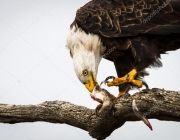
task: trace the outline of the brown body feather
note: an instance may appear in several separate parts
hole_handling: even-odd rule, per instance
[[[136,78],[144,77],[147,73],[144,72],[145,68],[153,66],[159,67],[163,64],[159,61],[160,55],[168,51],[175,50],[180,48],[180,0],[92,0],[77,11],[75,20],[71,25],[77,24],[78,27],[82,29],[87,33],[93,33],[99,35],[103,44],[107,48],[105,53],[114,46],[115,50],[105,57],[107,59],[114,62],[118,76],[121,77],[128,73],[128,72],[134,68],[138,69],[138,75]],[[125,84],[120,86],[120,91],[131,88],[129,84]]]

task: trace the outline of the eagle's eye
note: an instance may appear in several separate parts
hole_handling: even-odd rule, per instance
[[[83,76],[87,76],[88,74],[88,70],[86,69],[85,68],[82,72]]]

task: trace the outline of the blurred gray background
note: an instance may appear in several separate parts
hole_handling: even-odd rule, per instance
[[[70,102],[78,105],[82,105],[91,108],[95,108],[98,103],[92,100],[88,92],[82,84],[78,80],[74,72],[71,59],[69,55],[69,51],[65,48],[66,42],[66,36],[69,26],[74,19],[75,15],[77,9],[85,4],[89,0],[80,0],[76,1],[72,0],[0,0],[0,103],[15,104],[37,104],[44,101],[61,100]],[[53,124],[41,122],[37,122],[33,123],[24,123],[12,125],[0,123],[0,140],[40,140],[69,140],[73,139],[86,140],[90,140],[92,139],[87,132],[77,128],[63,124]],[[180,140],[180,123],[174,122],[164,122],[156,120],[150,120],[154,130],[150,131],[144,124],[143,122],[128,122],[121,128],[113,132],[111,136],[106,139],[109,140],[117,140],[115,139],[129,140],[133,139],[138,140],[157,140],[161,139],[166,140]],[[148,69],[150,76],[145,79],[151,88],[155,87],[173,90],[180,91],[180,62],[180,50],[162,56],[163,68],[158,69]],[[102,60],[99,70],[98,77],[98,81],[101,81],[108,76],[112,75],[116,76],[115,70],[113,64],[107,60]],[[116,87],[111,88],[105,87],[117,96],[118,92]],[[136,92],[135,90],[130,93]]]

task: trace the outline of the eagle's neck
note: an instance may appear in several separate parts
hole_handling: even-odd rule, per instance
[[[105,51],[105,47],[103,45],[99,36],[95,34],[89,33],[88,34],[86,33],[80,28],[74,25],[74,26],[70,28],[68,33],[67,40],[67,46],[70,50],[72,54],[74,62],[75,67],[81,67],[85,68],[91,66],[93,71],[94,71],[96,75],[98,67],[98,66],[102,57],[103,52]],[[76,68],[75,69],[76,71]]]

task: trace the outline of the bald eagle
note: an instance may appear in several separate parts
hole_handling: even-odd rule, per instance
[[[99,64],[102,58],[104,58],[113,62],[119,78],[115,78],[111,81],[107,81],[108,86],[119,86],[119,93],[118,97],[122,96],[126,93],[133,87],[142,87],[143,83],[143,77],[149,74],[144,70],[149,67],[161,67],[160,55],[170,51],[175,50],[180,48],[180,0],[92,0],[79,9],[77,11],[75,19],[71,25],[67,37],[67,46],[70,50],[70,54],[73,60],[73,64],[75,72],[80,82],[84,84],[87,89],[91,92],[98,83],[96,79]]]

